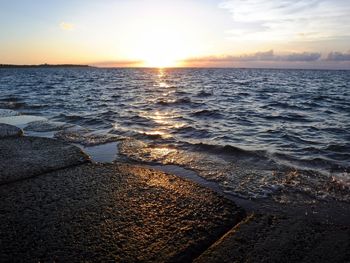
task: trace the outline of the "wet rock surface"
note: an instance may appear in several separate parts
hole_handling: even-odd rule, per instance
[[[279,262],[349,262],[350,258],[350,226],[322,223],[304,218],[296,217],[291,218],[273,215],[256,215],[252,214],[225,235],[193,262],[199,263],[206,262]]]
[[[14,126],[2,123],[0,123],[0,139],[7,137],[14,137],[23,135],[23,131],[19,128]]]
[[[89,161],[89,157],[81,151],[78,147],[61,142],[57,140],[35,137],[27,137],[26,136],[14,138],[9,137],[0,139],[0,185],[18,180],[29,178],[40,174],[59,169],[80,164]]]
[[[0,187],[1,205],[0,230],[1,240],[0,256],[5,261],[46,262],[58,261],[63,262],[104,262],[108,261],[121,262],[188,262],[198,256],[221,236],[244,217],[244,212],[229,201],[208,190],[193,183],[162,172],[124,164],[87,164],[61,170],[26,180],[20,181]]]

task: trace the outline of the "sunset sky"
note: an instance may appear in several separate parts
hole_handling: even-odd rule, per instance
[[[97,1],[87,0],[63,0],[59,1],[43,0],[24,1],[14,0],[0,0],[0,64],[80,63],[101,66],[149,66],[153,67],[180,66],[227,67],[278,67],[301,68],[339,68],[350,69],[350,0],[269,0],[172,0],[143,0],[101,0]]]

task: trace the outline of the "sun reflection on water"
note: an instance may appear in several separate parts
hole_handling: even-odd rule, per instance
[[[163,68],[158,68],[158,75],[157,75],[159,79],[163,78],[163,77],[165,74],[165,69]]]
[[[145,99],[149,105],[150,110],[139,111],[138,115],[146,119],[150,120],[152,124],[148,125],[148,126],[137,131],[138,133],[153,137],[153,138],[158,136],[164,139],[168,139],[173,137],[172,134],[178,129],[185,126],[185,123],[180,121],[181,116],[173,109],[168,109],[168,105],[176,102],[176,89],[170,87],[166,80],[167,73],[167,69],[161,68],[154,72],[154,83],[153,87],[154,89],[152,95],[157,94],[154,96],[150,96],[145,98]]]

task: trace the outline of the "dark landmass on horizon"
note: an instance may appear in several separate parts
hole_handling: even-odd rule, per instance
[[[79,67],[83,68],[88,67],[92,67],[88,65],[72,64],[47,64],[29,65],[25,65],[7,64],[0,64],[0,68],[54,68],[71,67]]]

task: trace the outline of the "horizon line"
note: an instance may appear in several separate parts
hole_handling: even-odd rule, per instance
[[[111,69],[256,69],[279,70],[325,70],[323,71],[331,70],[335,70],[350,71],[350,68],[336,68],[314,67],[307,68],[299,67],[266,67],[262,66],[258,67],[251,66],[253,67],[221,66],[177,66],[161,67],[139,66],[109,66],[97,65],[93,63],[83,64],[66,63],[58,64],[54,63],[54,64],[47,63],[33,64],[16,64],[0,63],[0,68],[43,68],[48,67],[46,68],[73,67],[88,68]]]

